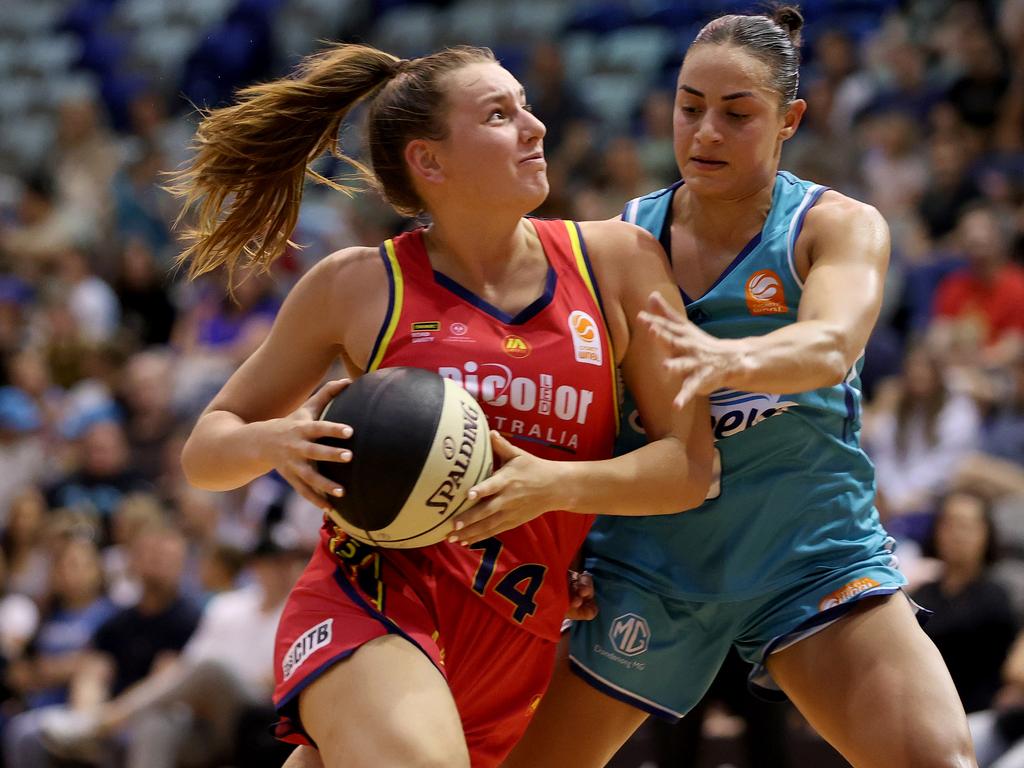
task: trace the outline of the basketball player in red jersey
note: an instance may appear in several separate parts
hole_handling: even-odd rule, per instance
[[[374,175],[388,200],[403,213],[429,212],[432,224],[371,248],[348,248],[321,261],[290,292],[265,343],[241,366],[201,416],[183,452],[183,468],[194,485],[215,490],[233,489],[275,468],[305,497],[325,507],[324,496],[344,492],[313,470],[311,460],[348,461],[352,455],[314,442],[324,436],[348,437],[351,427],[316,420],[345,382],[332,382],[308,396],[339,356],[354,375],[384,366],[413,365],[456,379],[479,398],[492,427],[505,435],[494,444],[510,480],[487,500],[502,512],[484,540],[451,541],[418,550],[382,550],[361,545],[326,523],[318,549],[289,599],[279,630],[275,663],[281,738],[316,746],[326,766],[496,766],[520,736],[546,688],[568,599],[567,570],[595,512],[622,515],[673,513],[700,503],[709,489],[712,452],[706,403],[675,411],[655,343],[633,326],[653,291],[677,305],[680,297],[656,240],[624,222],[577,223],[525,219],[549,191],[542,147],[544,125],[529,112],[521,85],[483,49],[456,48],[408,62],[364,46],[336,46],[306,60],[294,77],[245,89],[239,103],[207,115],[197,133],[198,153],[178,183],[189,204],[201,201],[193,245],[184,254],[193,274],[236,265],[244,252],[259,267],[279,256],[295,223],[308,163],[334,144],[340,122],[357,101],[369,100],[368,133]],[[633,453],[610,459],[617,420],[616,367],[635,394],[652,442]]]

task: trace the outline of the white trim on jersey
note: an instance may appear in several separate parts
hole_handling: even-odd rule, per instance
[[[684,717],[685,713],[679,713],[671,709],[639,695],[617,685],[611,681],[595,672],[584,664],[574,655],[570,654],[569,659],[576,664],[578,668],[603,685],[615,691],[624,697],[635,701],[640,702],[649,708],[679,719]]]
[[[629,223],[636,224],[637,222],[640,198],[635,198],[628,203],[625,210],[623,218]]]
[[[792,276],[802,291],[804,287],[804,281],[800,278],[796,268],[794,250],[798,227],[802,227],[803,219],[807,211],[825,189],[822,185],[815,184],[808,188],[795,214],[791,219],[787,235],[787,259]]]

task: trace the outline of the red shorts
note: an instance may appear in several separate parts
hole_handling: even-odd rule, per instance
[[[337,543],[332,555],[325,535],[299,581],[292,590],[278,628],[275,651],[275,705],[281,718],[275,731],[279,739],[298,744],[313,744],[298,718],[298,698],[304,688],[368,641],[389,634],[398,634],[419,647],[445,676],[459,712],[474,768],[498,766],[521,736],[549,683],[557,644],[519,628],[486,605],[475,593],[411,549],[400,553],[368,547],[349,538]]]

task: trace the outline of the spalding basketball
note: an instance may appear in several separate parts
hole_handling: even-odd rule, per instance
[[[343,530],[361,542],[384,547],[410,548],[439,543],[451,533],[453,516],[469,507],[468,490],[492,473],[492,454],[486,417],[475,399],[457,383],[421,368],[401,367],[382,369],[358,378],[329,404],[321,418],[353,426],[351,439],[324,438],[320,443],[352,450],[352,462],[317,462],[317,471],[346,489],[342,498],[328,497],[333,509],[328,515]]]

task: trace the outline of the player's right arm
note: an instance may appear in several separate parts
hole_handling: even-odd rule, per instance
[[[367,359],[386,311],[388,292],[387,275],[375,248],[349,248],[325,258],[298,281],[286,299],[266,340],[235,372],[201,415],[182,452],[182,465],[189,482],[198,487],[218,491],[236,488],[275,468],[304,498],[325,509],[324,494],[336,493],[336,485],[313,470],[310,460],[345,461],[342,451],[315,443],[321,437],[345,437],[351,430],[345,425],[318,420],[324,406],[345,387],[346,381],[332,381],[310,396],[335,360],[344,358],[350,370]]]

